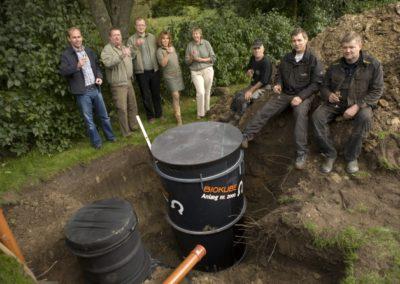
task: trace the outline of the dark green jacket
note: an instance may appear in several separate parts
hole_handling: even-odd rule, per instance
[[[357,104],[361,107],[368,105],[372,107],[376,105],[383,92],[383,71],[381,63],[376,59],[367,53],[361,51],[362,60],[357,67],[350,81],[348,92],[347,102],[349,106]],[[321,89],[321,95],[323,99],[327,101],[331,92],[335,92],[339,90],[344,81],[346,76],[342,61],[343,61],[343,57],[331,64],[326,73],[324,79]]]
[[[283,93],[290,95],[301,97],[303,100],[307,98],[318,91],[323,78],[323,66],[315,55],[311,51],[308,46],[302,58],[299,62],[295,62],[295,52],[294,50],[284,56],[279,65],[276,78],[276,83],[282,86]]]

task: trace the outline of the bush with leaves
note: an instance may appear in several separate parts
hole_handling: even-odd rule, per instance
[[[178,52],[184,72],[185,85],[187,89],[193,95],[194,89],[191,83],[189,68],[185,66],[184,59],[185,52],[188,42],[192,40],[191,35],[191,29],[196,26],[202,29],[204,38],[208,40],[211,44],[217,57],[216,63],[214,67],[215,71],[215,75],[214,84],[218,86],[226,86],[243,82],[246,80],[244,69],[248,62],[251,52],[251,44],[256,39],[261,39],[264,43],[267,55],[274,61],[279,60],[284,54],[290,50],[290,33],[293,28],[292,23],[285,17],[275,12],[264,14],[257,13],[250,18],[243,18],[228,10],[223,13],[200,18],[195,21],[185,21],[171,24],[168,28],[172,33],[175,46]]]
[[[66,45],[66,29],[72,26],[80,27],[87,43],[91,47],[99,45],[98,34],[90,16],[82,5],[78,1],[56,0],[51,1],[41,0],[4,0],[0,8],[0,103],[0,146],[3,151],[9,151],[19,154],[27,152],[31,147],[35,146],[42,152],[60,151],[66,148],[71,144],[71,139],[84,135],[83,124],[73,96],[68,93],[66,82],[58,73],[58,67],[61,53]]]

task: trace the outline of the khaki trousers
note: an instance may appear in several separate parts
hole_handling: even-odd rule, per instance
[[[127,85],[117,86],[112,86],[111,89],[112,94],[115,106],[117,110],[121,132],[124,137],[129,136],[133,130],[137,128],[136,116],[138,112],[136,100],[134,90],[130,80]]]
[[[214,74],[214,70],[212,66],[196,71],[191,71],[191,78],[196,90],[197,114],[197,115],[201,117],[206,115],[205,114],[210,108],[210,100],[211,90]]]

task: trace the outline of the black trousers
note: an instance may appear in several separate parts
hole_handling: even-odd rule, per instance
[[[320,105],[315,111],[312,116],[312,121],[318,147],[319,147],[322,154],[329,158],[337,158],[337,152],[333,145],[333,142],[330,136],[328,123],[334,120],[338,115],[342,115],[348,107],[347,105],[337,105],[328,103]],[[366,107],[360,109],[353,119],[353,128],[350,136],[344,147],[344,157],[347,162],[357,159],[361,152],[362,148],[362,141],[367,135],[370,129],[372,120],[372,111],[371,107]]]
[[[145,71],[141,74],[136,74],[136,76],[140,91],[144,108],[146,112],[147,119],[158,118],[162,116],[162,111],[160,91],[160,72],[158,71],[154,72],[153,70],[149,71]]]
[[[291,101],[296,96],[292,96],[284,94],[280,94],[271,98],[254,117],[245,128],[244,133],[250,140],[263,128],[270,118],[282,112],[291,105]],[[299,105],[295,107],[292,107],[295,120],[294,134],[296,147],[296,151],[298,155],[305,154],[308,152],[308,115],[314,96],[311,96],[306,99]]]

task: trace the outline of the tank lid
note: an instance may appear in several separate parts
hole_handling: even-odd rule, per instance
[[[137,218],[131,206],[127,201],[116,198],[97,201],[78,210],[67,223],[64,230],[67,245],[76,253],[93,252],[106,250],[122,241],[134,230],[137,223]]]
[[[240,130],[230,124],[218,122],[195,122],[167,130],[156,138],[153,143],[151,151],[154,158],[161,162],[173,165],[197,165],[212,162],[223,158],[229,155],[239,148],[242,141],[242,134]]]

